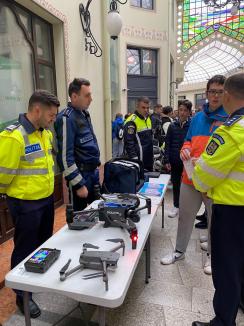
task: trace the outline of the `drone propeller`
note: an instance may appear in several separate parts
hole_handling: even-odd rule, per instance
[[[84,243],[83,246],[83,248],[89,249],[87,248],[94,249],[99,249],[99,247],[89,243]]]
[[[120,238],[116,238],[114,239],[107,239],[106,241],[112,242],[115,243],[120,243],[124,242],[124,240]]]

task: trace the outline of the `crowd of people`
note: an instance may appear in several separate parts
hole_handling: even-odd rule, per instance
[[[173,207],[168,216],[174,218],[179,217],[175,250],[160,259],[161,265],[168,265],[184,259],[196,216],[203,202],[208,220],[208,236],[200,239],[203,248],[207,250],[206,261],[203,267],[205,273],[212,276],[215,289],[214,304],[215,317],[209,322],[194,322],[193,326],[234,326],[241,296],[244,268],[244,239],[243,235],[244,217],[244,73],[231,76],[227,79],[221,75],[217,75],[208,80],[206,87],[207,102],[197,114],[192,114],[192,103],[188,100],[181,100],[176,114],[170,106],[155,105],[153,114],[149,114],[150,100],[146,97],[142,97],[137,100],[135,112],[124,117],[119,112],[112,124],[113,157],[125,156],[134,160],[141,160],[146,171],[154,171],[154,157],[153,148],[154,144],[164,149],[164,170],[170,174],[173,187]],[[0,193],[6,194],[8,206],[15,226],[14,247],[11,262],[12,269],[52,235],[54,218],[54,201],[53,196],[54,186],[53,135],[48,129],[54,122],[57,144],[57,162],[64,175],[69,191],[69,198],[75,210],[82,210],[95,199],[95,187],[101,183],[100,166],[100,151],[88,109],[92,100],[91,86],[88,80],[76,77],[70,84],[68,90],[70,101],[65,109],[58,113],[60,104],[56,96],[46,91],[40,90],[35,91],[30,98],[27,113],[20,115],[17,122],[7,127],[0,135]],[[31,318],[36,318],[42,313],[30,294],[29,306]],[[24,313],[23,291],[16,291],[16,303]]]

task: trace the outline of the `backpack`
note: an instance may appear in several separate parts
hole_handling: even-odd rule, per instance
[[[104,169],[104,173],[103,192],[106,193],[130,193],[135,194],[141,187],[144,183],[144,172],[143,165],[141,161],[132,159],[124,158],[115,158],[105,163]]]
[[[123,124],[118,124],[116,128],[116,137],[118,140],[122,140],[123,138],[124,131],[124,127]]]

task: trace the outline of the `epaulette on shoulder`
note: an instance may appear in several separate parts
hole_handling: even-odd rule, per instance
[[[21,124],[18,122],[16,122],[6,127],[5,130],[8,130],[6,131],[12,132],[18,128]]]
[[[67,117],[69,117],[73,111],[74,109],[70,107],[68,107],[63,111],[63,115]]]
[[[237,115],[227,120],[224,124],[224,126],[225,126],[229,127],[233,125],[240,120],[243,116],[239,115]]]

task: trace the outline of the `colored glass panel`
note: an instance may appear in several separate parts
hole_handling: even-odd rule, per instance
[[[182,49],[184,52],[189,49],[189,43],[191,48],[193,46],[204,38],[216,32],[220,32],[237,40],[242,42],[244,35],[244,2],[242,1],[237,15],[231,15],[232,4],[228,4],[225,8],[220,8],[220,9],[208,7],[208,6],[204,4],[203,0],[184,0],[183,4],[182,27],[182,42],[183,40]]]

